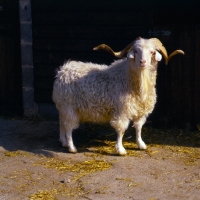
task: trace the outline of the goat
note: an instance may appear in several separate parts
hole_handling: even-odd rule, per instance
[[[184,52],[180,50],[176,50],[168,57],[167,53],[165,48],[159,40],[155,38],[149,39],[143,39],[139,37],[120,52],[115,52],[108,46],[104,44],[95,47],[94,50],[103,49],[109,52],[119,58],[123,58],[127,53],[127,58],[121,59],[116,61],[109,66],[90,63],[86,63],[74,61],[69,61],[62,66],[60,68],[57,73],[53,88],[53,100],[59,112],[60,124],[60,141],[64,147],[69,147],[69,152],[77,153],[77,150],[73,143],[72,134],[73,129],[77,129],[80,123],[88,122],[101,123],[105,123],[109,122],[116,131],[117,135],[116,150],[119,155],[125,155],[126,151],[122,143],[123,136],[131,120],[133,121],[136,132],[136,141],[140,149],[147,149],[146,145],[143,141],[141,135],[141,129],[146,120],[147,116],[153,111],[156,101],[156,92],[155,88],[157,72],[157,64],[161,59],[163,55],[167,64],[172,56],[179,53],[184,55]],[[162,54],[162,55],[157,51],[159,50]]]

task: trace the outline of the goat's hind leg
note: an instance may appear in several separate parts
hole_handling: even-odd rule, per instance
[[[77,150],[73,143],[72,134],[73,129],[68,130],[70,129],[66,130],[66,134],[67,142],[69,150],[69,152],[74,153],[78,152],[77,151]]]
[[[68,143],[67,142],[65,128],[62,122],[60,120],[60,137],[59,141],[61,142],[63,147],[68,147]]]
[[[61,142],[63,147],[67,147],[69,148],[69,152],[74,153],[78,152],[77,151],[76,147],[74,145],[72,136],[72,132],[75,127],[70,127],[65,120],[64,123],[61,119],[60,121],[60,142]]]
[[[127,153],[124,147],[123,146],[122,141],[124,133],[125,132],[117,132],[117,139],[116,146],[116,150],[119,155],[126,155]]]
[[[142,127],[144,124],[146,120],[146,117],[142,117],[142,118],[135,120],[134,121],[134,125],[136,132],[136,141],[138,145],[139,148],[142,149],[146,149],[147,147],[143,140],[142,141],[141,133]]]

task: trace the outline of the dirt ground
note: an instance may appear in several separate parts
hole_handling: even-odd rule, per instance
[[[68,153],[67,149],[62,147],[59,141],[59,126],[57,121],[41,120],[15,119],[0,118],[0,200],[64,200],[69,199],[76,200],[98,200],[102,199],[111,200],[121,200],[125,199],[138,200],[167,200],[171,199],[182,200],[195,200],[200,199],[200,131],[191,132],[180,130],[159,130],[148,127],[144,127],[143,132],[143,138],[148,146],[147,150],[139,150],[135,142],[135,137],[134,128],[130,126],[124,137],[124,145],[128,153],[128,156],[117,156],[115,153],[115,144],[116,136],[114,131],[109,125],[92,125],[88,124],[82,125],[73,134],[75,144],[78,149],[79,153],[75,154]]]

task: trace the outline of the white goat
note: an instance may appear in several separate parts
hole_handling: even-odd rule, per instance
[[[167,63],[172,56],[178,53],[184,53],[180,50],[176,50],[168,57],[165,49],[161,42],[156,38],[148,39],[137,38],[137,39],[120,52],[114,52],[111,48],[104,44],[100,45],[93,49],[104,49],[117,57],[121,58],[128,53],[128,58],[116,61],[109,66],[90,63],[86,63],[74,61],[69,61],[59,68],[53,88],[53,99],[59,112],[60,124],[60,141],[64,147],[69,147],[69,152],[77,153],[77,150],[73,143],[72,134],[73,129],[78,128],[79,124],[85,122],[104,123],[109,122],[115,129],[118,135],[116,145],[117,152],[121,155],[125,155],[126,151],[122,144],[122,139],[125,131],[128,127],[130,120],[133,120],[134,126],[136,130],[136,141],[140,149],[146,149],[146,146],[141,137],[141,129],[146,120],[147,116],[152,112],[156,101],[156,92],[155,88],[157,71],[157,64],[161,59],[162,57],[158,50],[162,53]]]

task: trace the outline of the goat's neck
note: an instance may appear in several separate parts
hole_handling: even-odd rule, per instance
[[[148,99],[149,94],[151,94],[155,87],[156,81],[156,70],[152,70],[152,68],[147,68],[145,69],[131,69],[131,73],[129,72],[130,79],[131,85],[132,90],[141,101],[144,101]]]

